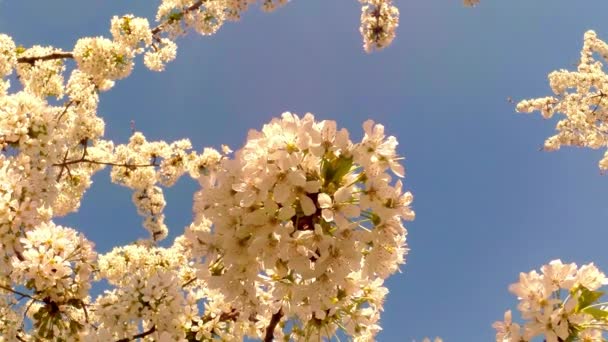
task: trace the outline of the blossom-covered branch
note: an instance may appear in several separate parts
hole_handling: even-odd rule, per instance
[[[527,113],[538,111],[543,117],[548,119],[559,113],[564,116],[556,125],[557,133],[545,140],[544,149],[550,151],[558,150],[562,146],[576,146],[597,149],[608,147],[608,97],[608,77],[604,70],[604,65],[608,60],[608,44],[598,38],[594,31],[587,31],[584,36],[584,42],[578,67],[576,71],[560,70],[550,73],[548,77],[550,85],[555,95],[522,101],[517,104],[517,111]],[[599,164],[599,168],[603,171],[608,170],[608,150]],[[599,60],[594,56],[599,55]]]

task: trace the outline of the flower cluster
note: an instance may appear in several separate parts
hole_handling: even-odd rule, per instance
[[[17,67],[17,73],[25,91],[42,98],[49,96],[53,96],[59,98],[63,97],[64,89],[64,82],[63,73],[65,70],[63,60],[50,60],[46,61],[38,60],[32,64],[28,63],[19,63]],[[18,56],[27,58],[35,56],[51,54],[57,49],[50,47],[33,46],[33,47],[24,51],[20,50]]]
[[[184,257],[169,249],[157,248],[150,248],[143,246],[128,246],[115,249],[109,253],[100,257],[98,278],[106,279],[114,289],[105,291],[95,302],[93,317],[99,324],[96,335],[99,340],[114,339],[128,338],[137,334],[141,326],[146,330],[155,327],[152,336],[155,340],[162,340],[161,335],[166,340],[176,341],[185,338],[184,325],[189,311],[196,310],[195,303],[188,303],[181,285],[186,282],[180,272],[180,268],[188,263]]]
[[[522,325],[512,322],[512,314],[510,310],[506,311],[503,321],[497,322],[493,325],[497,332],[496,337],[496,342],[512,342],[531,341],[538,336],[543,336],[547,342],[570,341],[579,341],[598,342],[603,341],[602,331],[608,330],[608,310],[598,301],[604,292],[597,290],[603,285],[608,284],[608,278],[591,263],[580,267],[573,263],[564,265],[560,260],[553,260],[549,264],[542,266],[540,274],[535,271],[520,274],[519,282],[511,285],[508,289],[519,298],[518,309],[526,323]]]
[[[283,319],[304,322],[304,326],[294,325],[293,336],[313,330],[321,334],[330,333],[342,323],[350,334],[372,337],[378,329],[376,324],[386,291],[381,281],[398,269],[407,251],[405,243],[406,231],[400,220],[412,220],[415,213],[409,208],[413,195],[403,191],[401,180],[393,182],[388,169],[402,178],[403,170],[395,150],[397,143],[395,137],[385,137],[383,126],[369,121],[364,124],[365,136],[359,144],[352,143],[345,129],[338,130],[334,121],[316,121],[310,113],[301,118],[291,113],[284,113],[281,119],[275,119],[258,131],[250,131],[245,147],[237,152],[234,159],[222,159],[212,172],[199,178],[202,188],[195,196],[195,222],[190,228],[192,236],[205,236],[198,243],[204,261],[199,267],[199,277],[207,282],[211,288],[221,288],[223,294],[239,312],[255,316],[261,310],[280,314]]]
[[[34,305],[31,309],[37,330],[37,336],[49,339],[70,335],[74,329],[79,330],[83,324],[81,308],[85,305],[91,285],[92,275],[97,256],[93,249],[94,245],[73,229],[57,226],[52,223],[45,223],[26,233],[25,237],[21,239],[22,248],[12,259],[12,267],[11,280],[18,284],[24,284],[27,289],[33,290]]]
[[[363,42],[364,50],[369,53],[375,49],[379,50],[384,48],[391,44],[396,35],[396,31],[399,21],[399,10],[392,4],[392,0],[360,0],[362,4],[362,8],[360,32],[363,38]]]
[[[10,75],[13,69],[17,63],[16,52],[16,47],[11,37],[4,34],[0,34],[0,96],[3,96],[6,92],[10,84],[8,81],[3,79],[6,76]]]
[[[555,95],[551,96],[521,101],[517,106],[517,111],[528,113],[539,111],[544,118],[550,118],[556,113],[561,113],[566,116],[558,122],[556,128],[558,133],[544,141],[544,149],[551,151],[556,150],[563,146],[578,146],[596,149],[608,147],[608,78],[603,69],[603,62],[608,61],[608,44],[599,39],[594,31],[587,31],[584,36],[584,42],[580,62],[576,71],[559,70],[548,74],[550,85]],[[608,150],[598,165],[602,171],[608,170]],[[594,54],[600,55],[600,60],[596,60]]]

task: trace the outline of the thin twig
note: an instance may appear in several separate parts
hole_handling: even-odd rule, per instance
[[[42,301],[38,299],[33,297],[30,295],[13,289],[9,287],[3,286],[5,285],[0,285],[0,288],[18,295],[22,296],[22,298],[28,298],[37,301]]]

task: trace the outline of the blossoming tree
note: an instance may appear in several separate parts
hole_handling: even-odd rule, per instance
[[[72,340],[103,341],[155,340],[162,341],[240,340],[246,337],[264,340],[309,340],[333,336],[339,328],[355,340],[372,340],[379,329],[378,320],[387,291],[382,281],[397,270],[407,252],[405,220],[413,220],[412,195],[403,190],[404,169],[396,152],[397,138],[385,135],[384,127],[370,120],[363,123],[364,137],[355,143],[334,121],[317,121],[311,113],[301,116],[288,113],[249,133],[246,144],[234,153],[227,147],[194,151],[188,139],[172,142],[148,141],[141,132],[134,132],[127,144],[116,144],[104,138],[104,120],[97,113],[99,95],[132,72],[135,57],[142,54],[145,66],[159,72],[176,57],[176,38],[192,30],[204,35],[214,34],[226,21],[236,21],[248,7],[257,3],[270,12],[287,0],[164,0],[158,8],[155,27],[147,19],[126,15],[113,17],[110,26],[111,38],[87,37],[79,39],[71,51],[48,46],[22,47],[6,35],[0,35],[0,211],[0,341]],[[99,255],[90,241],[78,230],[55,224],[53,219],[76,211],[96,172],[110,166],[112,181],[133,190],[132,198],[150,237]],[[169,234],[162,212],[166,204],[162,191],[187,174],[201,184],[193,202],[194,220],[168,249],[156,245]],[[392,42],[400,13],[390,0],[362,0],[361,31],[366,52],[383,48]],[[89,295],[93,281],[106,280],[110,287],[95,299]],[[13,90],[9,77],[15,70],[20,86]]]

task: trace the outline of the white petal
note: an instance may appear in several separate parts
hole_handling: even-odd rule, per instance
[[[305,195],[301,195],[303,196],[300,196],[300,204],[304,215],[309,216],[315,213],[316,211],[316,207],[314,203],[311,198]]]
[[[283,221],[286,220],[291,219],[296,213],[294,208],[290,206],[286,206],[288,207],[283,207],[279,209],[278,214],[278,219]]]
[[[346,202],[351,199],[351,188],[347,187],[342,187],[337,190],[336,191],[334,195],[335,201],[337,203],[342,203]]]
[[[331,208],[333,205],[331,197],[328,194],[324,193],[320,193],[318,196],[318,203],[320,208]]]
[[[323,209],[322,212],[322,216],[326,222],[330,222],[333,221],[334,217],[334,212],[331,210],[327,209]]]
[[[320,182],[318,181],[308,181],[305,186],[304,189],[307,193],[317,193],[319,190],[321,186]]]
[[[290,171],[287,176],[288,179],[290,183],[296,186],[303,187],[306,185],[306,176],[304,172],[300,170],[296,171]]]
[[[389,163],[390,167],[394,174],[398,176],[399,177],[404,177],[405,173],[404,167],[400,164],[397,162],[393,161]]]
[[[273,191],[273,195],[276,202],[281,203],[282,203],[286,202],[290,194],[291,190],[291,189],[287,184],[283,183],[279,183],[277,184],[276,184]]]

